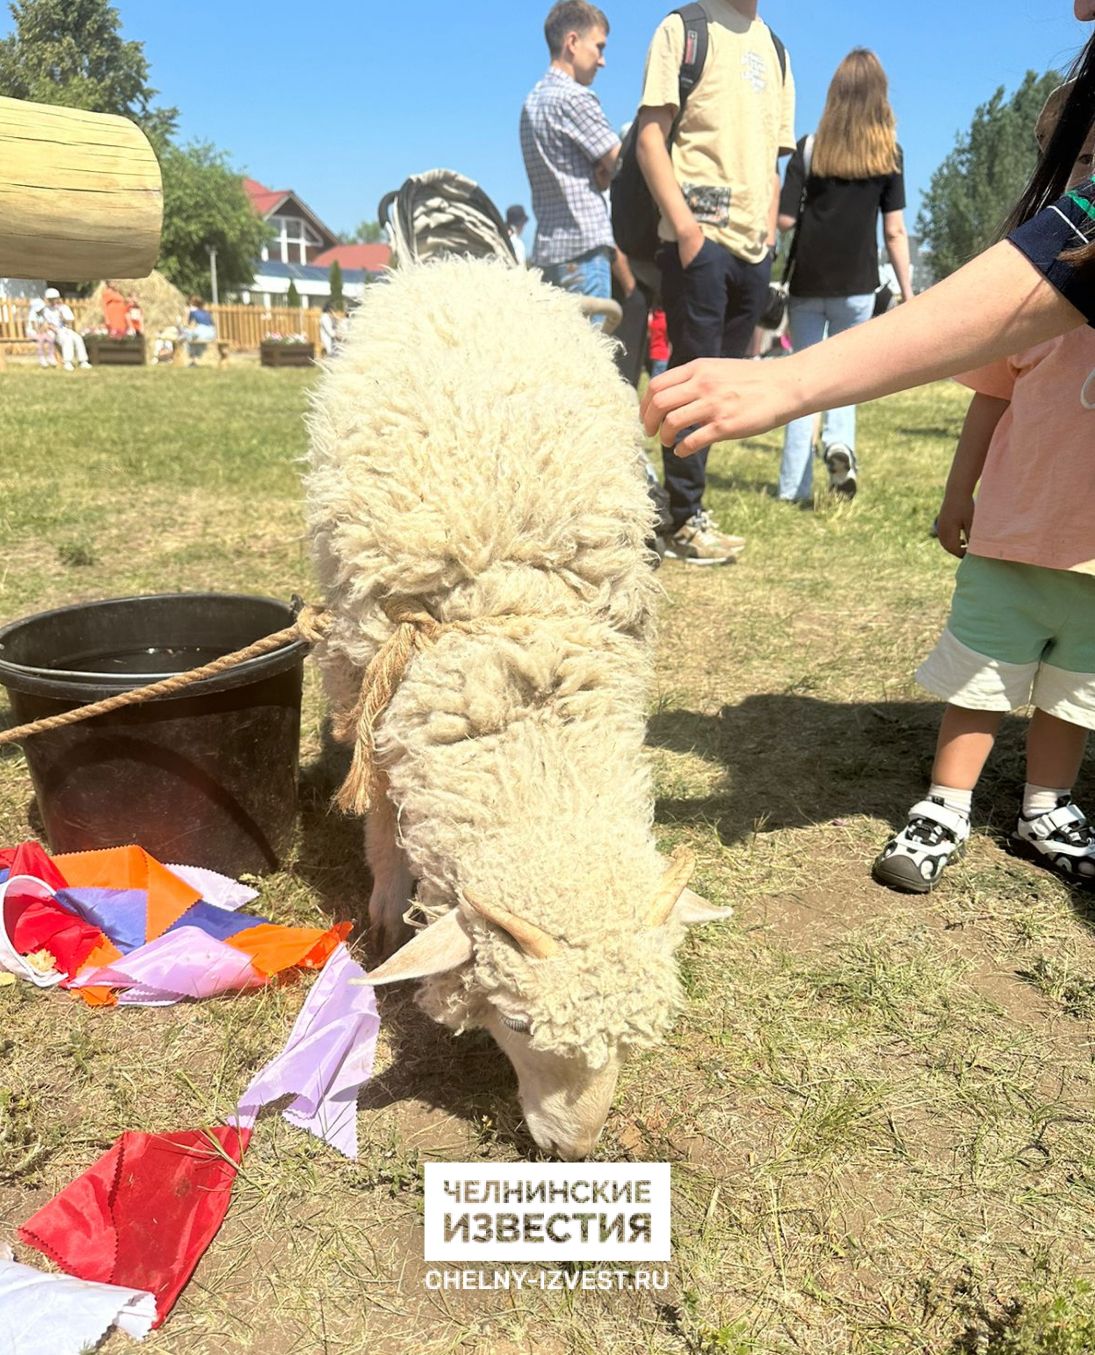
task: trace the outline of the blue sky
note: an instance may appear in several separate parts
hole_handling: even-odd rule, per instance
[[[529,197],[517,140],[519,105],[548,62],[541,29],[548,3],[428,0],[397,6],[375,0],[327,0],[312,7],[300,0],[186,0],[115,0],[126,37],[143,41],[160,101],[180,107],[182,136],[208,140],[227,150],[237,167],[274,188],[293,187],[334,231],[374,216],[378,197],[414,172],[440,166],[458,169],[479,181],[501,207]],[[873,47],[887,69],[906,160],[912,226],[920,192],[978,105],[1001,83],[1012,90],[1027,70],[1067,65],[1091,29],[1074,21],[1071,0],[925,0],[914,6],[885,0],[761,0],[761,12],[790,49],[798,86],[797,133],[813,129],[832,70],[851,46]],[[612,25],[605,69],[594,84],[610,120],[618,126],[634,114],[648,37],[674,0],[601,1]],[[0,32],[11,28],[5,9]]]

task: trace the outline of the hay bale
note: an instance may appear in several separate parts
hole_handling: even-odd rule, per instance
[[[110,279],[125,296],[136,295],[144,313],[144,331],[147,338],[154,339],[164,329],[184,322],[188,308],[187,297],[156,270],[146,277],[138,279]],[[88,318],[90,324],[102,324],[101,296],[104,284],[100,283],[92,294],[90,302],[92,308]]]

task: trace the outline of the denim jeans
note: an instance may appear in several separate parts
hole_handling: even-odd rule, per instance
[[[612,250],[602,247],[565,262],[545,267],[542,272],[545,281],[578,295],[607,298],[611,296],[611,268]]]
[[[705,240],[698,255],[686,269],[681,267],[677,244],[663,244],[655,257],[661,271],[663,304],[666,312],[668,338],[672,347],[670,368],[701,357],[743,357],[748,350],[758,320],[767,298],[771,267],[770,257],[754,264],[742,260],[714,241]],[[706,482],[707,448],[683,459],[663,447],[664,476],[675,529],[682,525],[701,509]]]
[[[788,305],[789,329],[794,350],[798,352],[864,322],[872,317],[875,299],[873,293],[845,297],[821,298],[790,297]],[[812,415],[790,422],[786,427],[780,472],[778,495],[781,500],[809,500],[812,496]],[[822,438],[823,444],[842,443],[854,451],[856,431],[856,406],[850,405],[829,411],[824,418]]]

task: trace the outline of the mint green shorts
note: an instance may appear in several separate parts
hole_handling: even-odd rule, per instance
[[[931,692],[962,708],[1009,711],[1029,704],[1084,728],[1095,729],[1095,575],[967,555],[959,565],[951,612],[945,633],[917,673],[917,680]]]

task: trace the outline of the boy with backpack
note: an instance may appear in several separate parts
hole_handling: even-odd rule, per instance
[[[638,166],[660,214],[654,258],[661,272],[661,286],[674,367],[700,357],[745,357],[768,295],[779,189],[778,158],[794,150],[794,81],[784,46],[757,15],[757,0],[705,0],[670,13],[657,28],[649,50],[634,143]],[[670,499],[674,530],[666,554],[690,564],[726,564],[741,554],[745,540],[722,532],[704,508],[706,450],[683,460],[663,446],[665,482]],[[618,243],[627,247],[618,228]]]

